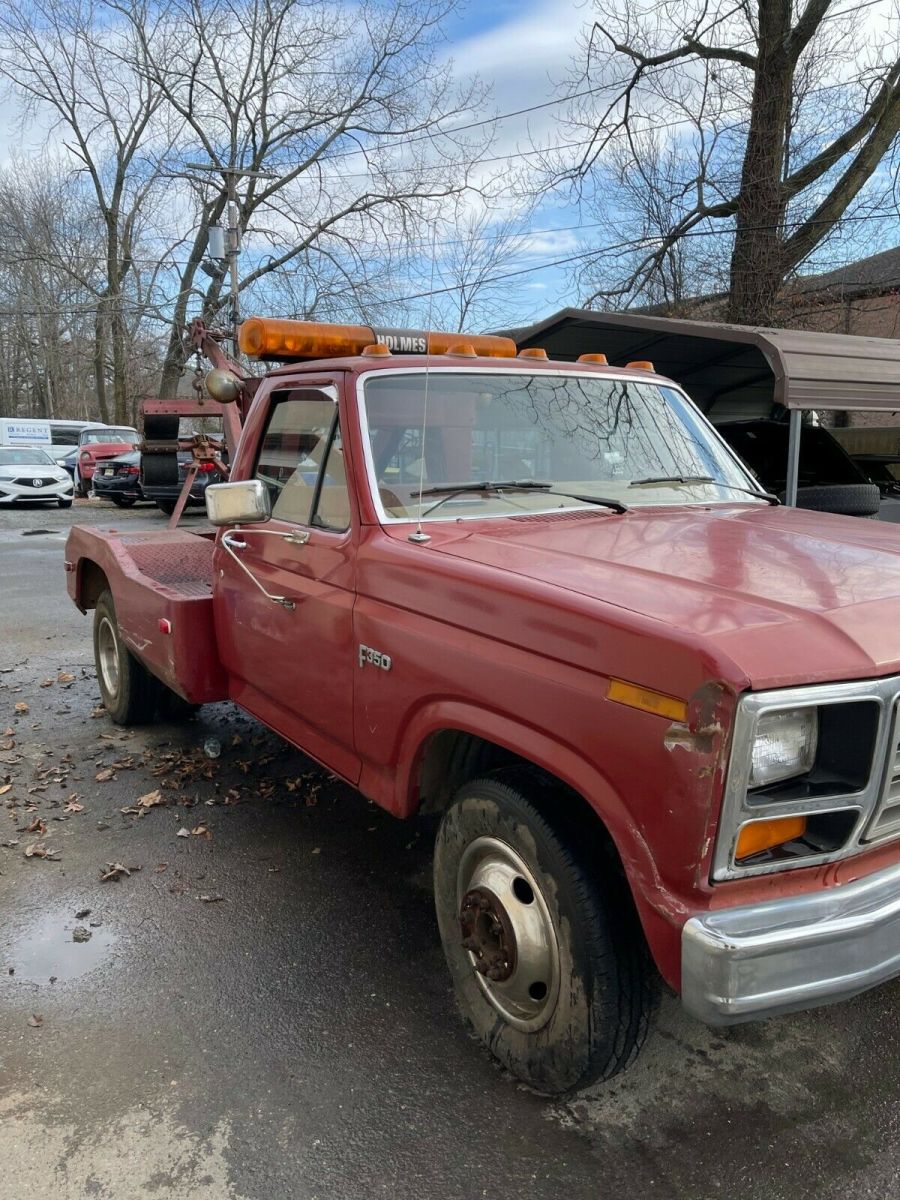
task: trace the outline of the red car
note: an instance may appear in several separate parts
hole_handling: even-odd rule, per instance
[[[134,428],[126,427],[93,427],[82,431],[79,440],[75,470],[75,482],[77,494],[87,496],[90,490],[92,479],[97,465],[100,461],[111,459],[135,449],[140,444],[140,436]]]

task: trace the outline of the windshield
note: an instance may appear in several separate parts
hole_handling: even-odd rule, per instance
[[[31,447],[12,449],[0,449],[0,466],[10,466],[55,465],[54,461],[43,449]]]
[[[365,408],[370,452],[381,502],[388,520],[409,520],[420,516],[420,479],[422,486],[421,516],[442,519],[464,516],[488,516],[591,506],[591,498],[620,501],[628,507],[720,501],[756,502],[741,490],[759,488],[693,406],[677,390],[650,383],[568,373],[479,373],[437,369],[429,372],[426,416],[424,372],[378,373],[365,379]],[[524,483],[536,481],[552,485],[548,488],[466,491],[435,504],[435,491],[475,483]]]
[[[135,429],[125,428],[105,428],[83,432],[80,438],[80,444],[117,444],[122,443],[137,444],[140,439]]]

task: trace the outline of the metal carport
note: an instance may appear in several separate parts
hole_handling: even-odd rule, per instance
[[[543,347],[551,358],[572,361],[585,352],[603,352],[614,366],[641,359],[652,359],[657,371],[681,384],[706,414],[739,416],[779,404],[790,411],[790,442],[786,497],[788,505],[796,502],[802,410],[900,411],[900,340],[785,329],[758,328],[632,313],[605,313],[567,307],[548,319],[526,328],[507,331],[520,348]]]

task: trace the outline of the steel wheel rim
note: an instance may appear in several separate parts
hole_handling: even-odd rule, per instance
[[[510,1025],[527,1032],[537,1031],[549,1021],[558,1001],[560,985],[558,933],[537,880],[522,857],[509,844],[491,836],[474,839],[462,855],[457,878],[457,901],[461,939],[477,980],[488,1002]],[[493,979],[485,970],[493,970]]]
[[[116,696],[119,682],[119,656],[118,641],[113,627],[109,619],[104,616],[99,623],[97,638],[97,654],[102,683],[109,696]]]

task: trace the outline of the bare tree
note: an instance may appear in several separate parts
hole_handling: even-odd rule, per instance
[[[633,0],[594,0],[596,18],[584,45],[584,64],[574,81],[582,94],[570,104],[568,119],[587,139],[581,159],[555,171],[593,200],[610,164],[659,196],[671,209],[671,218],[625,247],[624,263],[600,252],[594,266],[606,277],[590,296],[641,296],[671,262],[674,249],[719,230],[730,239],[728,319],[748,323],[772,323],[781,284],[838,228],[853,206],[864,201],[900,130],[900,60],[889,0],[872,4],[839,4],[834,0]],[[652,131],[669,131],[671,147],[685,162],[675,185],[647,168],[645,153]]]
[[[129,26],[109,21],[109,8],[99,0],[9,0],[0,7],[0,71],[20,100],[24,120],[49,118],[51,138],[58,138],[77,174],[89,190],[104,230],[100,259],[90,264],[92,280],[100,272],[102,284],[82,282],[96,289],[95,384],[101,413],[109,412],[106,397],[106,360],[111,362],[113,420],[124,423],[128,414],[128,358],[127,279],[133,267],[134,246],[145,200],[157,177],[153,162],[144,151],[151,134],[166,141],[164,127],[154,124],[164,97],[147,72],[125,65],[139,61],[140,49]],[[132,4],[135,19],[150,31],[153,24],[150,5]]]
[[[469,112],[481,95],[478,86],[455,87],[450,65],[439,57],[441,29],[457,0],[366,0],[348,9],[321,0],[168,0],[150,29],[123,2],[120,15],[131,22],[138,48],[130,69],[147,73],[147,89],[160,93],[187,131],[171,173],[191,188],[193,236],[186,244],[174,300],[171,333],[160,389],[163,396],[173,392],[184,363],[183,328],[189,309],[195,305],[209,322],[227,303],[224,263],[209,280],[197,273],[208,247],[210,225],[222,221],[227,207],[229,173],[239,169],[238,206],[244,237],[240,290],[258,296],[266,278],[279,271],[305,271],[337,283],[339,295],[351,293],[354,278],[367,278],[370,258],[381,260],[444,203],[469,186],[470,165],[485,141],[444,134],[442,124]],[[199,179],[184,165],[201,157],[222,170]]]

